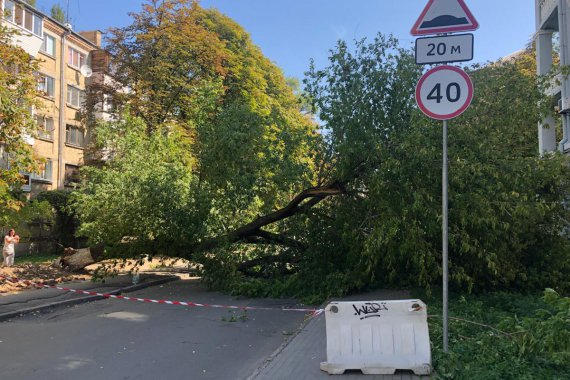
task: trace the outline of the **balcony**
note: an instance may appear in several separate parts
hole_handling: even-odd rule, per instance
[[[538,3],[538,13],[540,18],[539,25],[539,29],[547,29],[558,30],[558,19],[557,10],[558,0],[536,0]]]
[[[15,46],[19,46],[32,56],[37,56],[43,41],[43,17],[35,13],[32,8],[24,4],[21,4],[13,0],[0,0],[0,6],[2,6],[2,18],[0,18],[0,23],[10,29],[17,33],[11,38]]]

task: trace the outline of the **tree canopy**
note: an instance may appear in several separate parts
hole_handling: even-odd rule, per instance
[[[63,8],[62,9],[61,5],[56,3],[51,7],[50,12],[50,16],[57,21],[61,23],[66,23],[67,21],[67,15]]]
[[[37,70],[37,62],[22,49],[11,42],[15,32],[8,29],[0,24],[0,154],[0,167],[0,218],[6,210],[20,207],[21,203],[16,194],[22,183],[22,172],[31,172],[37,168],[32,148],[25,140],[25,136],[34,136],[37,128],[32,117],[31,108],[37,105],[37,82],[34,74]]]
[[[388,284],[427,286],[438,283],[441,275],[441,132],[438,124],[425,118],[416,107],[413,91],[423,69],[415,64],[412,52],[401,47],[395,38],[378,35],[373,41],[339,42],[331,52],[326,68],[310,67],[300,102],[278,68],[266,59],[240,26],[215,10],[204,10],[194,1],[171,0],[147,3],[129,27],[113,30],[109,46],[117,60],[113,70],[119,85],[130,90],[113,94],[124,114],[116,122],[95,128],[95,141],[110,159],[86,170],[86,186],[74,196],[82,231],[95,243],[106,242],[112,252],[163,254],[190,258],[202,264],[203,277],[210,285],[258,295],[341,295],[347,291]],[[569,218],[563,203],[569,176],[568,158],[558,154],[542,157],[536,154],[536,123],[541,116],[540,95],[531,60],[525,55],[511,62],[500,62],[470,69],[475,85],[475,98],[470,110],[450,123],[450,271],[453,285],[478,289],[524,287],[568,287],[570,243],[561,233]],[[308,103],[319,124],[320,134],[306,112]]]
[[[124,28],[112,30],[108,48],[114,55],[113,73],[117,88],[95,88],[94,98],[100,94],[96,91],[113,91],[114,104],[128,116],[113,127],[105,126],[95,127],[94,144],[114,157],[101,170],[112,170],[128,152],[132,145],[114,144],[113,139],[135,137],[131,133],[138,131],[136,141],[142,142],[149,138],[180,147],[178,161],[183,162],[191,194],[196,199],[189,204],[205,210],[206,217],[194,221],[201,226],[202,234],[192,240],[194,245],[227,232],[236,240],[242,235],[230,233],[256,216],[284,206],[295,193],[314,183],[312,166],[316,136],[314,122],[300,110],[300,105],[280,70],[265,57],[241,27],[215,10],[204,10],[194,1],[172,0],[146,3],[141,13],[133,15],[133,24]],[[163,171],[163,161],[148,162],[150,172]],[[80,206],[86,221],[95,216]],[[102,230],[114,224],[101,221]],[[115,128],[116,133],[106,133],[106,128]],[[90,171],[90,182],[98,176]],[[154,215],[155,208],[148,208],[149,215]],[[96,194],[91,200],[97,201],[102,194]],[[141,241],[149,237],[135,234]],[[178,235],[172,234],[167,240],[172,241]],[[110,207],[96,202],[93,206]],[[153,237],[152,242],[165,246]],[[176,136],[178,142],[172,142],[172,136]],[[126,87],[130,91],[118,91]]]

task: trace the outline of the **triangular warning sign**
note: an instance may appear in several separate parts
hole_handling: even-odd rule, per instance
[[[411,34],[415,36],[420,35],[434,34],[456,32],[469,31],[478,29],[479,25],[463,0],[429,0],[429,2],[412,28]]]

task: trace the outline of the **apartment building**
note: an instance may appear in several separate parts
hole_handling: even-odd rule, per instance
[[[537,70],[539,75],[549,74],[553,66],[553,40],[557,37],[559,41],[559,53],[560,63],[562,67],[570,65],[570,0],[535,0],[536,16],[536,36]],[[549,90],[549,95],[553,95],[558,101],[557,109],[558,115],[549,116],[540,122],[538,127],[539,145],[540,154],[557,150],[570,154],[570,76],[559,74]],[[557,117],[561,117],[562,127],[562,133],[557,132]]]
[[[72,188],[77,181],[78,170],[85,162],[85,148],[89,135],[87,130],[81,125],[80,114],[85,97],[87,87],[95,76],[91,67],[93,56],[102,55],[101,44],[101,31],[75,32],[69,24],[63,24],[49,17],[19,0],[0,0],[2,15],[1,22],[10,28],[18,29],[21,35],[15,37],[13,42],[39,61],[38,89],[41,93],[41,107],[31,110],[39,127],[38,135],[28,140],[37,155],[45,160],[45,164],[39,173],[26,174],[27,184],[22,188],[32,195],[44,190]]]

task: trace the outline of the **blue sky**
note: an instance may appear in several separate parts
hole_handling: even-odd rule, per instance
[[[201,0],[202,6],[216,8],[242,25],[251,35],[252,39],[272,61],[276,63],[287,75],[302,79],[309,66],[309,59],[314,58],[318,68],[326,64],[328,51],[332,48],[338,39],[350,40],[373,36],[377,33],[394,34],[404,46],[411,46],[414,40],[409,31],[428,1],[424,0]],[[533,0],[465,0],[481,26],[475,33],[475,53],[474,62],[484,62],[502,57],[523,48],[533,37],[535,21]],[[69,0],[69,12],[75,31],[99,29],[103,31],[112,26],[124,26],[130,24],[129,12],[138,12],[144,0]],[[37,8],[49,14],[49,10],[55,2],[67,8],[67,0],[37,0]]]

